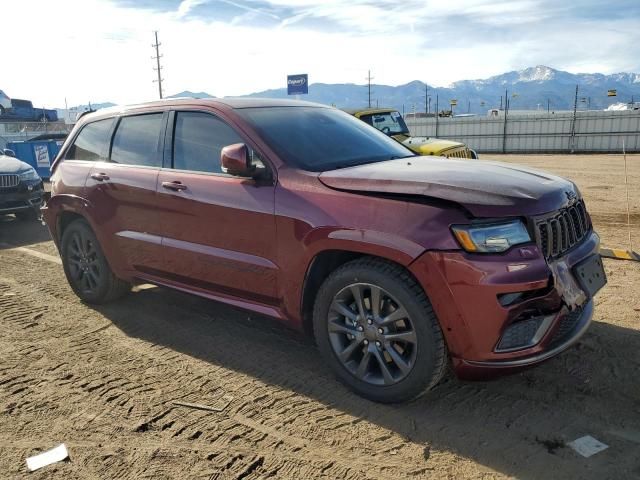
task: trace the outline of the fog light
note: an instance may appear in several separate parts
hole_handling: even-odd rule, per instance
[[[549,328],[554,318],[554,315],[539,316],[516,322],[508,326],[504,332],[495,350],[497,352],[505,352],[529,348],[539,343],[542,338]]]

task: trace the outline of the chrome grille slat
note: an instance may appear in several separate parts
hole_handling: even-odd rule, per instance
[[[579,201],[573,205],[548,215],[541,219],[536,221],[539,246],[541,250],[547,259],[557,257],[562,255],[579,243],[586,237],[591,228],[583,201]]]
[[[0,175],[0,188],[11,188],[17,186],[19,183],[19,176],[15,174],[4,174]]]
[[[547,245],[546,252],[546,256],[551,258],[552,254],[552,241],[551,243],[552,236],[552,232],[551,227],[549,223],[546,223],[544,226],[546,233],[546,240],[547,238],[546,247]]]
[[[569,234],[569,241],[570,247],[571,247],[576,244],[576,232],[574,224],[570,214],[567,212],[563,213],[568,226]]]

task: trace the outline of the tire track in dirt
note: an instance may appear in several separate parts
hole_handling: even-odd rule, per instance
[[[545,416],[557,424],[561,433],[585,420],[581,413],[555,408],[547,393],[550,387],[562,395],[571,395],[577,385],[562,386],[567,368],[578,377],[586,375],[574,369],[583,357],[578,353],[554,360],[554,367],[493,384],[465,384],[449,379],[426,399],[399,407],[374,405],[355,396],[335,382],[306,340],[275,327],[263,319],[174,292],[156,289],[141,291],[118,303],[95,310],[80,304],[67,286],[59,268],[44,268],[50,287],[33,296],[39,274],[21,271],[21,283],[0,280],[0,299],[8,287],[28,310],[48,306],[38,327],[28,328],[28,340],[16,329],[0,338],[0,347],[17,344],[10,352],[8,366],[21,369],[19,381],[44,387],[20,391],[31,404],[13,406],[9,415],[22,438],[41,438],[44,432],[64,439],[72,432],[77,442],[88,442],[105,457],[98,462],[89,448],[62,471],[75,475],[90,472],[100,477],[179,476],[184,473],[225,478],[264,478],[270,474],[282,478],[325,478],[409,477],[430,474],[451,475],[473,460],[446,452],[453,446],[465,447],[459,438],[471,430],[488,458],[511,457],[533,462],[540,455],[549,455],[537,448],[535,436],[544,430]],[[229,392],[235,399],[223,413],[211,414],[171,406],[172,399],[212,404]],[[596,399],[585,395],[583,408],[593,413],[593,432],[612,422],[598,406],[601,390],[593,389]],[[0,408],[6,409],[8,400],[1,382],[17,374],[12,368],[0,369]],[[558,455],[544,460],[559,472],[573,472]],[[15,431],[0,423],[0,438],[15,438]],[[18,472],[22,464],[15,463],[16,452],[11,449],[9,471]],[[629,405],[618,395],[610,396],[609,401]],[[431,455],[443,461],[425,460],[426,444]],[[630,459],[622,459],[617,471],[630,465]],[[112,444],[115,437],[123,440],[117,447]],[[15,256],[0,251],[0,257]],[[475,413],[482,404],[482,416]],[[0,451],[8,444],[2,440]]]
[[[192,440],[209,441],[213,446],[220,445],[228,450],[242,444],[246,448],[254,448],[263,444],[272,444],[277,449],[294,451],[296,458],[305,458],[300,451],[305,450],[307,462],[313,462],[317,457],[314,447],[310,449],[300,441],[291,439],[285,434],[279,434],[277,429],[257,423],[244,415],[235,416],[225,422],[218,422],[214,425],[207,425],[205,421],[210,419],[205,415],[187,425],[183,420],[186,414],[177,414],[173,408],[151,418],[151,422],[143,423],[145,432],[157,430],[156,422],[165,421],[159,428],[160,432],[165,432],[173,436],[180,430],[179,436],[188,438]],[[105,337],[95,338],[90,335],[77,333],[64,341],[62,351],[86,358],[81,377],[59,368],[57,386],[59,390],[81,390],[93,396],[92,401],[108,403],[129,394],[131,389],[122,388],[130,383],[111,369],[111,374],[101,374],[100,369],[92,370],[95,352],[111,348]],[[137,352],[152,356],[163,373],[167,375],[166,369],[181,356],[168,348],[149,347],[145,346]],[[259,462],[253,457],[236,457],[234,461],[223,465],[226,470],[234,471],[237,464],[241,475],[248,476],[258,469],[267,466],[269,462],[263,458]],[[183,378],[189,378],[188,382],[175,390],[184,396],[184,391],[192,391],[198,392],[203,385],[203,375],[185,375],[181,371]],[[282,398],[278,401],[287,402],[296,395],[281,389]],[[240,389],[256,383],[254,379],[247,379],[244,383],[235,386]],[[353,459],[347,458],[342,470],[347,472],[352,470],[349,466]],[[52,293],[56,297],[67,297],[63,288]],[[292,409],[292,405],[286,405],[278,410],[281,415]],[[108,406],[101,417],[109,417],[112,413]],[[81,417],[83,412],[73,412],[70,417],[75,418]],[[60,399],[70,396],[72,392],[68,391],[60,395]],[[234,371],[220,377],[232,379]],[[16,295],[23,305],[28,302],[21,296]],[[120,407],[125,406],[129,398],[119,403]],[[105,334],[100,327],[93,332]],[[123,358],[115,352],[110,351],[117,358]],[[144,389],[146,385],[141,385],[137,389]],[[161,397],[155,391],[153,397]],[[296,405],[309,403],[300,401]],[[400,466],[400,462],[396,462],[396,467]],[[355,478],[350,474],[346,478]],[[26,311],[33,310],[29,306]],[[196,428],[199,423],[205,423]],[[61,362],[56,365],[66,364]]]

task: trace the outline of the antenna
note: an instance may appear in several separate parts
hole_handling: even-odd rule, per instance
[[[163,56],[159,52],[159,48],[161,44],[158,40],[158,32],[154,30],[155,40],[155,44],[152,44],[152,47],[155,48],[156,56],[151,58],[156,60],[157,66],[153,69],[157,71],[157,80],[153,80],[154,84],[156,82],[158,83],[159,97],[161,99],[163,98],[162,87],[162,83],[163,79],[161,75],[161,71],[163,67],[161,67],[160,62],[160,58]]]
[[[368,82],[368,108],[371,108],[371,81],[374,77],[371,76],[371,72],[369,69],[367,78],[366,79]]]

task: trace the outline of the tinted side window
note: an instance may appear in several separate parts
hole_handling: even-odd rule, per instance
[[[111,153],[111,161],[123,164],[145,166],[153,166],[157,167],[161,166],[161,159],[159,155],[159,142],[162,125],[163,115],[162,113],[123,117],[120,122],[115,133]]]
[[[65,156],[65,159],[74,160],[85,160],[92,161],[105,160],[108,150],[109,136],[114,120],[115,119],[111,118],[90,123],[84,126]]]
[[[220,153],[223,147],[238,143],[244,143],[243,139],[229,126],[213,115],[197,112],[177,112],[176,117],[174,135],[174,156],[173,167],[177,169],[215,173],[221,173],[220,158]]]

